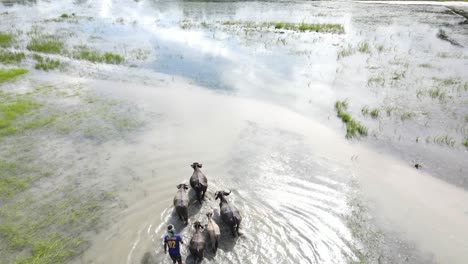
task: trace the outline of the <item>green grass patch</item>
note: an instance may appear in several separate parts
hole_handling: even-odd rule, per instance
[[[369,107],[368,106],[364,106],[361,110],[361,112],[363,116],[367,116],[368,115],[370,111],[369,112]]]
[[[379,109],[373,109],[370,113],[371,117],[375,119],[378,118],[380,111]]]
[[[452,137],[448,135],[440,135],[432,138],[432,142],[439,145],[446,145],[450,147],[454,147],[456,143],[456,140]],[[427,144],[428,143],[431,141],[429,136],[426,140]]]
[[[0,85],[6,82],[10,82],[15,80],[28,72],[26,69],[12,69],[8,70],[0,70]]]
[[[444,101],[446,97],[446,93],[444,92],[439,88],[432,88],[434,89],[429,89],[428,92],[431,98],[435,99],[439,99],[440,101]]]
[[[422,68],[425,68],[430,69],[435,68],[432,64],[426,63],[421,64],[417,65]]]
[[[2,50],[0,50],[0,63],[5,64],[18,64],[25,58],[25,54],[21,52],[13,52]]]
[[[102,204],[104,200],[96,195],[82,196],[64,188],[67,196],[55,196],[51,198],[49,193],[35,199],[30,198],[13,201],[0,209],[0,241],[10,255],[10,259],[0,255],[0,261],[3,257],[9,263],[21,264],[44,263],[67,263],[74,257],[82,253],[89,245],[80,234],[84,231],[98,230],[102,213]]]
[[[468,136],[466,137],[465,138],[462,144],[467,148],[468,148]]]
[[[4,48],[8,47],[12,44],[13,40],[13,35],[11,34],[4,33],[0,32],[0,47]]]
[[[408,120],[413,118],[416,115],[412,112],[404,112],[400,117],[402,121]]]
[[[371,77],[368,79],[367,86],[376,86],[376,85],[380,86],[384,86],[385,84],[385,78],[381,76],[377,76],[375,77]]]
[[[30,113],[37,108],[41,107],[41,105],[30,99],[24,96],[14,96],[0,92],[0,109],[0,136],[12,135],[21,130],[25,129],[23,124],[16,122],[17,120]],[[29,128],[33,128],[36,126],[32,126]]]
[[[124,60],[122,56],[110,52],[106,52],[103,54],[99,53],[101,52],[91,50],[85,47],[77,47],[78,51],[74,56],[75,59],[86,60],[95,63],[117,64],[121,64]]]
[[[444,86],[444,87],[457,85],[461,83],[461,81],[460,79],[455,77],[443,78],[438,78],[434,77],[433,80],[439,84],[439,85]]]
[[[35,54],[34,53],[33,57],[37,62],[35,65],[35,69],[47,71],[52,70],[59,68],[61,64],[59,60],[55,60],[48,58],[44,58],[39,55]]]
[[[343,101],[337,101],[335,104],[335,110],[337,113],[337,117],[338,117],[345,123],[346,127],[346,138],[350,139],[359,136],[366,136],[367,134],[367,128],[366,128],[358,122],[351,117],[349,113],[346,112],[348,105],[347,101]]]
[[[357,48],[360,53],[370,53],[370,48],[368,43],[366,42],[363,42],[359,43]]]
[[[332,33],[341,34],[345,32],[344,27],[340,24],[315,24],[299,23],[301,24],[289,23],[279,22],[277,23],[269,23],[269,25],[274,25],[275,30],[276,29],[282,29],[287,30],[300,31],[304,32],[306,31],[310,32],[327,33]]]
[[[31,51],[46,53],[53,54],[60,54],[62,51],[64,47],[64,43],[56,37],[52,35],[45,35],[47,36],[34,37],[29,43],[26,48]]]
[[[340,59],[353,55],[355,52],[354,48],[350,45],[349,46],[349,43],[347,47],[342,47],[338,52],[337,58]]]

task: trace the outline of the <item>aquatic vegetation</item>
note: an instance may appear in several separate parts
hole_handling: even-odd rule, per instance
[[[16,80],[16,79],[25,74],[28,72],[26,69],[11,69],[9,70],[0,70],[0,84],[7,82]]]
[[[0,32],[0,47],[4,48],[8,47],[12,44],[13,40],[13,36],[12,34],[4,33]]]
[[[446,41],[455,46],[461,47],[463,46],[456,41],[450,38],[444,30],[440,29],[438,33],[437,32],[437,37],[442,40]]]
[[[446,93],[440,90],[442,89],[438,88],[432,88],[434,89],[429,89],[428,92],[431,98],[436,99],[440,99],[438,100],[443,101],[446,97]]]
[[[416,115],[412,112],[405,112],[400,116],[402,117],[400,117],[402,121],[408,120],[413,118]]]
[[[382,53],[384,51],[385,47],[385,46],[381,44],[382,45],[378,45],[377,47],[377,51],[380,53]]]
[[[194,27],[194,25],[191,21],[185,20],[181,22],[180,21],[180,25],[181,29],[187,30],[188,29],[192,29],[190,28]]]
[[[361,112],[363,116],[367,116],[369,113],[369,107],[368,106],[364,106],[361,110]]]
[[[16,96],[0,92],[1,97],[0,102],[0,136],[11,135],[23,129],[23,124],[18,125],[14,122],[18,119],[29,113],[33,110],[38,108],[42,106],[29,98],[25,96]]]
[[[64,13],[59,17],[62,18],[66,18],[64,19],[68,18],[75,17],[75,13],[73,13],[70,15],[66,13]]]
[[[440,136],[432,137],[434,138],[428,137],[426,139],[426,143],[430,143],[431,142],[440,145],[446,145],[450,147],[454,147],[456,143],[455,139],[452,137],[448,135],[438,135]]]
[[[382,232],[374,227],[372,223],[372,219],[368,212],[368,208],[360,194],[354,193],[347,194],[347,206],[349,207],[349,211],[345,216],[346,223],[350,230],[352,235],[357,241],[352,244],[352,251],[357,259],[351,259],[346,263],[355,264],[377,263],[377,261],[382,254],[381,247],[384,242],[384,237]],[[356,182],[350,183],[358,187]]]
[[[392,78],[392,80],[400,80],[404,78],[405,78],[406,72],[404,71],[402,72],[394,72]]]
[[[375,76],[377,77],[371,77],[368,79],[367,86],[374,86],[376,85],[383,86],[385,85],[385,81],[384,77],[380,76]]]
[[[425,90],[421,89],[418,89],[416,95],[418,99],[422,99],[420,98],[425,95]]]
[[[453,59],[453,58],[457,59],[464,58],[464,55],[461,53],[455,53],[443,52],[439,52],[438,54],[437,52],[437,57],[444,59]]]
[[[339,59],[353,55],[355,52],[354,48],[353,48],[349,43],[347,47],[342,47],[339,51],[337,57]]]
[[[368,43],[366,42],[363,42],[359,43],[357,48],[360,53],[370,53],[370,48]]]
[[[279,22],[277,23],[269,23],[270,26],[274,25],[275,30],[276,29],[280,29],[298,31],[306,31],[324,33],[332,33],[341,34],[345,32],[344,28],[342,25],[338,24],[315,24],[299,23],[301,24],[287,23]]]
[[[62,189],[63,192],[67,192],[67,196],[58,196],[51,199],[45,195],[36,199],[26,196],[26,199],[20,199],[10,202],[0,210],[0,216],[1,220],[0,229],[0,240],[7,248],[11,252],[17,252],[13,263],[66,263],[73,257],[82,253],[89,245],[80,234],[81,232],[98,228],[102,212],[102,205],[104,201],[97,196],[92,194],[82,196],[72,191],[71,188]],[[27,210],[32,214],[27,217],[18,217],[23,210]],[[43,199],[46,202],[38,202]]]
[[[445,87],[447,86],[451,86],[456,85],[461,83],[460,79],[456,77],[442,78],[438,78],[434,77],[433,80],[437,82],[440,85]]]
[[[355,120],[347,113],[345,112],[348,108],[348,104],[346,100],[344,101],[337,101],[335,104],[335,110],[337,113],[337,117],[339,117],[346,125],[346,138],[353,138],[357,136],[366,136],[367,134],[367,128],[366,128]]]
[[[427,63],[425,63],[417,65],[422,68],[427,68],[430,69],[435,67],[431,64]]]
[[[124,60],[122,56],[110,52],[106,52],[102,54],[97,51],[91,50],[86,47],[77,47],[77,51],[75,55],[74,56],[75,59],[86,60],[95,63],[117,64],[121,64]]]
[[[61,66],[60,61],[51,59],[49,58],[45,58],[45,59],[39,55],[35,54],[34,53],[33,57],[37,62],[35,65],[35,69],[47,71],[55,69]]]
[[[370,113],[371,117],[375,119],[376,118],[378,118],[380,111],[380,110],[376,108],[377,109],[373,109]]]
[[[44,36],[34,37],[29,43],[26,48],[31,51],[33,51],[45,53],[57,54],[61,53],[64,47],[64,43],[57,38],[56,36],[50,35],[46,35]]]
[[[254,29],[259,29],[272,28],[278,30],[286,30],[306,32],[329,33],[340,34],[344,34],[345,30],[342,24],[318,24],[298,23],[276,22],[264,22],[262,23],[248,22],[226,21],[221,23],[222,25],[229,26],[242,26],[243,28]]]
[[[5,64],[18,64],[25,58],[25,54],[22,52],[12,52],[4,50],[0,50],[0,63]]]

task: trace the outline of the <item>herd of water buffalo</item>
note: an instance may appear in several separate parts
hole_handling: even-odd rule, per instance
[[[227,196],[232,192],[218,191],[215,194],[215,200],[220,199],[220,213],[222,221],[227,225],[228,225],[234,237],[239,236],[239,226],[242,218],[237,208],[232,205],[227,201],[225,196]],[[180,219],[186,226],[188,223],[188,215],[189,199],[188,190],[189,188],[187,184],[180,184],[176,186],[178,190],[174,198],[174,204],[176,212]],[[195,191],[198,202],[201,204],[203,200],[208,187],[208,182],[207,178],[200,169],[202,168],[202,164],[195,162],[191,166],[194,170],[190,180],[190,186]],[[206,245],[206,236],[200,230],[204,228],[198,221],[194,223],[195,232],[189,244],[189,249],[195,260],[203,258]],[[214,215],[211,212],[207,213],[208,221],[207,227],[206,227],[212,248],[215,253],[218,247],[218,242],[221,233],[219,227],[212,217]]]

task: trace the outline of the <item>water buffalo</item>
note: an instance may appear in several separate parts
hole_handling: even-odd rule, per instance
[[[214,253],[216,253],[218,247],[218,243],[220,235],[220,231],[219,227],[212,218],[213,214],[213,213],[210,212],[206,214],[208,218],[207,231],[210,238],[212,248]]]
[[[188,208],[189,202],[188,191],[188,185],[186,184],[180,184],[176,186],[178,190],[174,198],[174,206],[179,217],[181,221],[183,221],[186,226],[188,222]]]
[[[208,185],[208,181],[206,176],[201,172],[200,168],[202,168],[202,164],[196,162],[191,165],[191,166],[194,170],[194,171],[190,179],[190,183],[191,187],[195,190],[197,197],[198,202],[201,204],[206,192]]]
[[[220,211],[221,217],[224,223],[225,223],[229,226],[234,237],[236,236],[236,233],[239,237],[239,226],[242,219],[242,218],[238,210],[233,206],[229,204],[225,197],[226,196],[228,196],[231,192],[228,193],[223,191],[219,191],[215,193],[215,200],[219,198],[220,200]]]
[[[192,238],[189,245],[189,249],[191,254],[194,258],[194,262],[197,263],[197,262],[202,260],[204,256],[204,252],[206,244],[206,240],[205,236],[202,232],[201,229],[205,228],[199,223],[201,222],[198,221],[194,223],[195,233]]]

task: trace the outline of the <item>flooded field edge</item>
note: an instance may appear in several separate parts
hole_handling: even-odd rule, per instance
[[[163,262],[159,239],[165,222],[174,221],[169,199],[174,185],[186,171],[176,166],[202,158],[212,164],[215,188],[235,187],[235,200],[249,216],[245,222],[246,228],[258,230],[258,234],[245,237],[234,243],[223,240],[223,249],[216,259],[231,263],[265,263],[273,254],[283,262],[306,259],[313,263],[445,263],[464,263],[466,245],[466,191],[445,182],[467,189],[466,169],[468,116],[466,105],[468,81],[463,73],[441,68],[466,65],[466,29],[461,18],[449,18],[450,24],[437,25],[432,38],[440,40],[442,49],[429,47],[430,53],[439,50],[431,63],[414,51],[386,44],[387,39],[369,40],[343,20],[336,24],[312,21],[292,23],[280,18],[249,22],[242,16],[224,21],[208,21],[190,16],[198,7],[188,3],[188,19],[176,19],[161,27],[159,33],[218,41],[226,38],[231,47],[205,59],[219,65],[216,59],[234,51],[248,58],[250,48],[266,56],[266,64],[270,53],[279,52],[288,65],[311,63],[314,54],[300,46],[331,39],[335,48],[323,50],[336,57],[333,86],[343,88],[322,102],[309,93],[279,91],[272,83],[284,77],[279,86],[292,82],[299,87],[322,87],[328,77],[311,74],[308,78],[321,80],[314,82],[284,71],[281,66],[267,73],[257,72],[263,79],[238,78],[243,72],[233,72],[233,76],[202,75],[180,65],[199,62],[184,51],[144,46],[150,42],[166,43],[160,39],[145,40],[139,45],[110,44],[104,39],[114,32],[124,33],[134,27],[138,36],[147,24],[135,18],[82,16],[68,8],[65,13],[34,17],[25,27],[0,28],[0,141],[2,145],[0,165],[0,242],[1,262],[11,263],[96,262],[158,263]],[[258,202],[248,203],[252,193],[269,191],[255,187],[264,183],[254,179],[260,175],[263,180],[284,179],[283,185],[274,186],[272,194],[297,199],[303,191],[294,185],[304,185],[315,191],[301,210],[309,212],[304,215],[297,213],[298,205],[258,197]],[[268,238],[265,234],[284,238],[284,229],[308,246],[301,251],[279,244],[272,250],[251,241]],[[347,80],[376,94],[386,94],[371,103],[349,95]],[[395,107],[395,99],[410,106],[413,101],[401,97],[403,89],[417,97],[416,108]],[[284,223],[292,219],[316,239],[304,238]],[[210,134],[187,115],[200,116],[207,125],[217,125],[218,132]],[[454,14],[467,20],[463,9],[454,8],[434,12],[444,17]],[[251,180],[249,189],[243,190],[234,179],[239,172]],[[368,70],[359,81],[352,77],[355,62]],[[14,22],[16,9],[0,14],[1,21]],[[412,32],[390,34],[390,39],[412,39]],[[280,226],[283,230],[262,229],[258,224],[263,215],[268,226]],[[245,248],[254,248],[263,254],[244,259]],[[267,217],[277,206],[282,211],[275,220]],[[208,208],[200,206],[193,214],[202,216]],[[240,170],[230,167],[236,162],[249,169]],[[336,221],[335,229],[326,225],[324,219]],[[417,54],[415,62],[405,60],[405,56]],[[292,43],[300,43],[285,54],[284,50]],[[192,100],[210,103],[198,108]],[[216,209],[217,204],[209,197],[207,204]],[[261,87],[254,91],[242,89],[253,85]],[[232,59],[222,59],[220,64],[232,64]],[[188,239],[191,230],[180,228]],[[456,122],[436,123],[452,117]],[[159,186],[156,195],[148,186]],[[407,86],[425,84],[409,91]],[[347,41],[342,34],[356,36]],[[173,175],[169,181],[159,175]],[[214,255],[204,262],[215,262]],[[269,120],[272,112],[278,120]],[[426,234],[435,226],[434,234]],[[447,226],[447,217],[454,225]],[[407,77],[423,75],[422,79]]]

